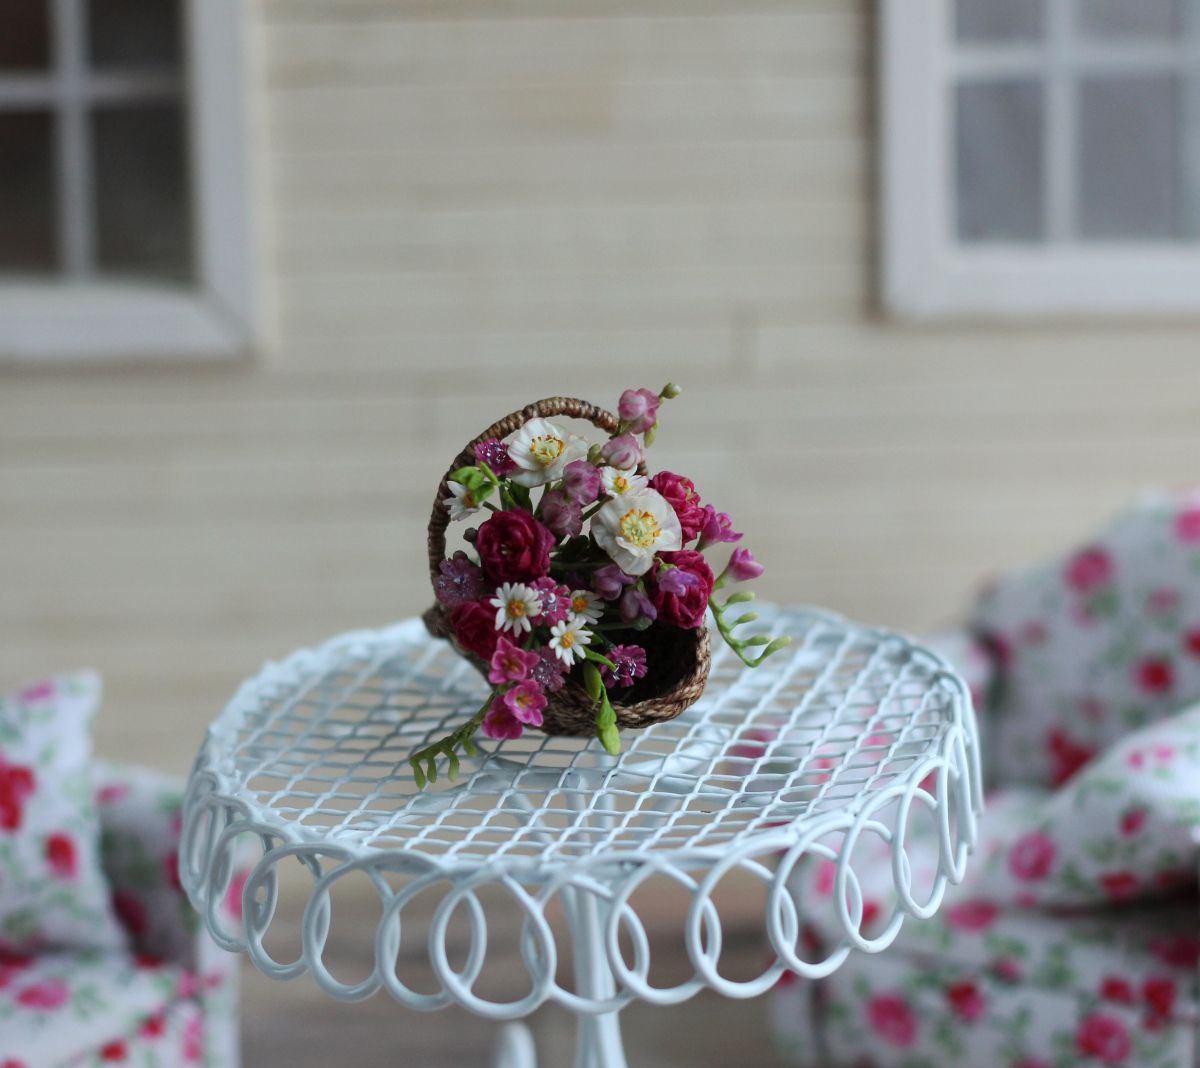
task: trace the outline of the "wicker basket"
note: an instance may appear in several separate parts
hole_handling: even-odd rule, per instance
[[[674,718],[694,703],[703,692],[712,659],[708,629],[685,630],[654,625],[631,638],[646,649],[651,671],[631,687],[610,692],[619,728],[642,728]],[[436,582],[446,551],[446,531],[451,517],[445,500],[449,475],[461,467],[475,463],[473,447],[484,440],[505,438],[534,418],[565,417],[586,420],[607,434],[615,433],[618,420],[612,413],[577,398],[554,397],[538,401],[501,419],[471,441],[455,459],[440,482],[430,518],[428,534],[428,554],[431,582]],[[541,730],[552,735],[588,736],[595,732],[595,706],[573,671],[560,691],[549,695]],[[487,664],[454,642],[448,609],[437,601],[422,617],[431,635],[446,639],[485,676]]]

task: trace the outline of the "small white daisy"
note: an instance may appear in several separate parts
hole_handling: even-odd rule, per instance
[[[479,509],[470,496],[466,487],[457,482],[449,481],[447,485],[451,495],[444,500],[449,510],[451,521],[458,521],[476,513]]]
[[[594,623],[599,620],[603,612],[603,604],[600,597],[591,591],[579,589],[571,592],[568,603],[568,608],[571,618],[579,619],[585,623]]]
[[[497,589],[496,594],[488,603],[497,608],[495,627],[501,631],[511,631],[515,636],[532,630],[531,618],[540,614],[542,607],[538,592],[526,584],[518,583],[504,583]]]
[[[631,471],[625,471],[609,466],[601,467],[601,474],[603,487],[606,494],[615,497],[646,488],[648,484],[647,477]]]
[[[569,668],[577,661],[584,659],[583,646],[590,644],[592,635],[584,626],[584,620],[579,618],[570,618],[555,624],[551,629],[550,647],[558,658]]]

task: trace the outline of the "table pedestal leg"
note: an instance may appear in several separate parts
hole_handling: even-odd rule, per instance
[[[581,996],[601,1000],[612,997],[616,988],[608,963],[603,941],[603,913],[595,896],[577,891],[568,891],[565,903],[573,937],[577,991]],[[593,1015],[583,1014],[577,1015],[577,1030],[575,1068],[626,1068],[618,1011]]]

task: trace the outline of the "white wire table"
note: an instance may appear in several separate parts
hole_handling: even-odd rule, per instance
[[[617,1014],[635,998],[657,1005],[679,1004],[706,987],[738,999],[765,993],[787,970],[812,978],[829,974],[854,950],[880,952],[893,941],[906,917],[927,918],[939,907],[946,885],[962,879],[982,806],[977,732],[967,687],[944,660],[897,634],[861,628],[818,610],[763,609],[761,624],[769,633],[793,635],[793,647],[749,671],[725,648],[717,653],[702,700],[677,720],[623,735],[621,756],[609,758],[595,741],[535,735],[482,746],[455,779],[416,789],[406,757],[480,704],[484,683],[446,644],[428,637],[419,621],[349,634],[267,665],[241,688],[209,730],[191,776],[185,802],[181,874],[189,897],[220,945],[247,955],[268,976],[286,980],[307,972],[331,996],[350,1002],[385,990],[405,1006],[429,1011],[455,1004],[506,1025],[498,1047],[497,1065],[527,1068],[535,1063],[532,1037],[520,1020],[549,1001],[576,1013],[578,1068],[619,1068],[625,1064]],[[333,886],[354,872],[369,877],[381,904],[370,975],[352,984],[335,978],[324,962]],[[722,922],[716,889],[733,876],[763,886],[763,933],[775,955],[756,978],[732,980],[720,973]],[[633,895],[650,879],[665,880],[688,896],[683,935],[692,975],[673,985],[651,985],[651,943]],[[835,862],[834,899],[844,938],[816,958],[803,937],[803,906],[789,889],[789,876],[804,857]],[[474,989],[487,956],[492,891],[504,891],[519,915],[523,992],[507,1001]],[[313,877],[296,959],[278,962],[263,947],[279,899],[278,868],[292,857]],[[865,835],[890,844],[896,899],[892,914],[863,935],[863,902],[852,858]],[[941,852],[936,874],[919,888],[904,849],[908,829],[920,817],[935,823]],[[234,930],[221,904],[248,834],[261,854],[245,883],[241,924]],[[437,982],[434,990],[417,990],[395,972],[402,945],[419,952]],[[404,920],[405,907],[423,892],[441,895],[425,931]],[[570,952],[573,976],[559,965]]]

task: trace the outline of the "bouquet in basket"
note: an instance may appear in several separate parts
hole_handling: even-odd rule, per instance
[[[764,570],[747,548],[735,547],[717,572],[709,561],[714,552],[742,539],[728,515],[703,501],[691,479],[668,471],[648,472],[645,454],[657,435],[661,405],[681,392],[671,383],[660,392],[632,388],[621,394],[616,415],[577,399],[550,397],[495,423],[463,451],[441,484],[430,522],[429,556],[436,603],[424,616],[432,634],[447,639],[482,672],[492,689],[470,720],[409,758],[419,786],[436,778],[439,760],[446,760],[451,779],[458,770],[459,750],[473,756],[475,733],[494,739],[517,738],[528,727],[552,734],[596,735],[609,754],[620,752],[619,727],[634,728],[673,718],[701,696],[711,661],[706,614],[711,610],[719,635],[750,668],[788,643],[786,638],[736,637],[734,629],[757,618],[752,611],[730,620],[729,608],[753,599],[752,592],[735,592],[718,602],[716,594],[730,583],[756,579]],[[473,549],[446,555],[445,533],[450,522],[469,522],[463,536]],[[608,436],[602,442],[588,442],[556,419],[585,419]]]

